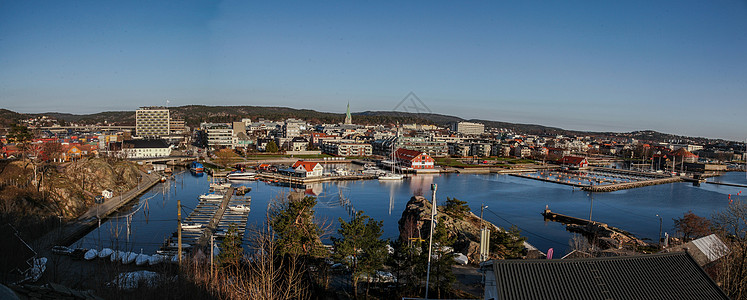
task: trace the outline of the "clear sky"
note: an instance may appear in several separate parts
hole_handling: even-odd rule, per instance
[[[0,107],[22,112],[66,112],[79,114],[116,110],[135,110],[138,106],[161,105],[179,106],[191,104],[283,106],[343,113],[349,100],[352,111],[391,110],[412,91],[434,112],[462,117],[545,125],[577,130],[610,131],[654,130],[677,134],[744,140],[747,136],[747,1],[489,1],[483,2],[441,1],[406,2],[360,1],[251,2],[245,1],[0,1]]]

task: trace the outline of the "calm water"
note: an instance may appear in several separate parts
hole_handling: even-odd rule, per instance
[[[356,181],[315,184],[304,191],[319,198],[315,213],[319,220],[329,223],[334,233],[338,227],[338,217],[348,218],[348,210],[340,204],[340,193],[349,200],[355,208],[378,220],[383,220],[385,237],[395,239],[398,235],[397,223],[407,202],[413,194],[421,194],[430,199],[430,184],[438,184],[437,199],[440,204],[449,196],[467,201],[472,211],[479,215],[481,202],[488,206],[484,215],[485,219],[501,227],[517,225],[529,242],[545,252],[549,247],[564,253],[568,248],[568,242],[572,235],[559,223],[545,222],[540,214],[547,204],[552,211],[583,218],[588,218],[592,195],[567,186],[504,175],[471,175],[450,174],[446,175],[421,175],[400,182]],[[674,183],[593,195],[593,220],[604,222],[628,231],[642,238],[657,240],[659,232],[659,213],[663,220],[663,231],[673,233],[673,220],[689,211],[701,216],[709,217],[728,206],[728,193],[737,202],[736,195],[742,188],[708,184],[697,187],[689,183]],[[176,175],[174,180],[157,185],[141,197],[139,202],[124,210],[123,214],[109,220],[80,240],[76,245],[89,248],[112,247],[147,253],[154,253],[166,238],[176,230],[177,199],[181,200],[184,207],[181,217],[185,218],[196,205],[198,195],[208,192],[210,177],[194,177],[187,171]],[[233,184],[251,186],[252,207],[247,227],[258,226],[265,220],[268,203],[281,192],[287,192],[289,188],[254,181]],[[747,184],[745,173],[731,173],[708,180],[743,184]],[[131,215],[128,229],[126,215]]]

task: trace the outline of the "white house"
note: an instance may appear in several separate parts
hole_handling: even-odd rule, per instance
[[[320,163],[316,162],[309,162],[298,160],[292,167],[296,173],[300,175],[300,177],[318,177],[322,176],[323,167]]]
[[[163,139],[158,139],[156,140],[134,140],[124,141],[124,150],[127,158],[132,159],[151,158],[168,157],[171,152],[171,148]]]

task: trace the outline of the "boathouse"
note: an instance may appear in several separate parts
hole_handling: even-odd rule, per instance
[[[492,260],[481,264],[481,270],[485,275],[484,299],[729,299],[726,295],[687,252],[614,257],[569,259]]]
[[[320,163],[316,162],[310,162],[299,160],[291,167],[299,177],[318,177],[322,176],[323,167]]]
[[[585,157],[571,156],[565,156],[561,158],[560,163],[561,165],[566,166],[572,168],[583,168],[588,167],[588,161]]]
[[[421,151],[412,150],[400,148],[395,151],[395,155],[398,165],[403,168],[411,168],[417,170],[434,169],[435,165],[435,160],[426,153]]]

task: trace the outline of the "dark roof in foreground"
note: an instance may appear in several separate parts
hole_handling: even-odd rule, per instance
[[[681,299],[729,299],[723,292],[697,264],[690,255],[684,252],[675,253],[642,255],[637,256],[554,260],[493,260],[493,268],[498,299]]]

